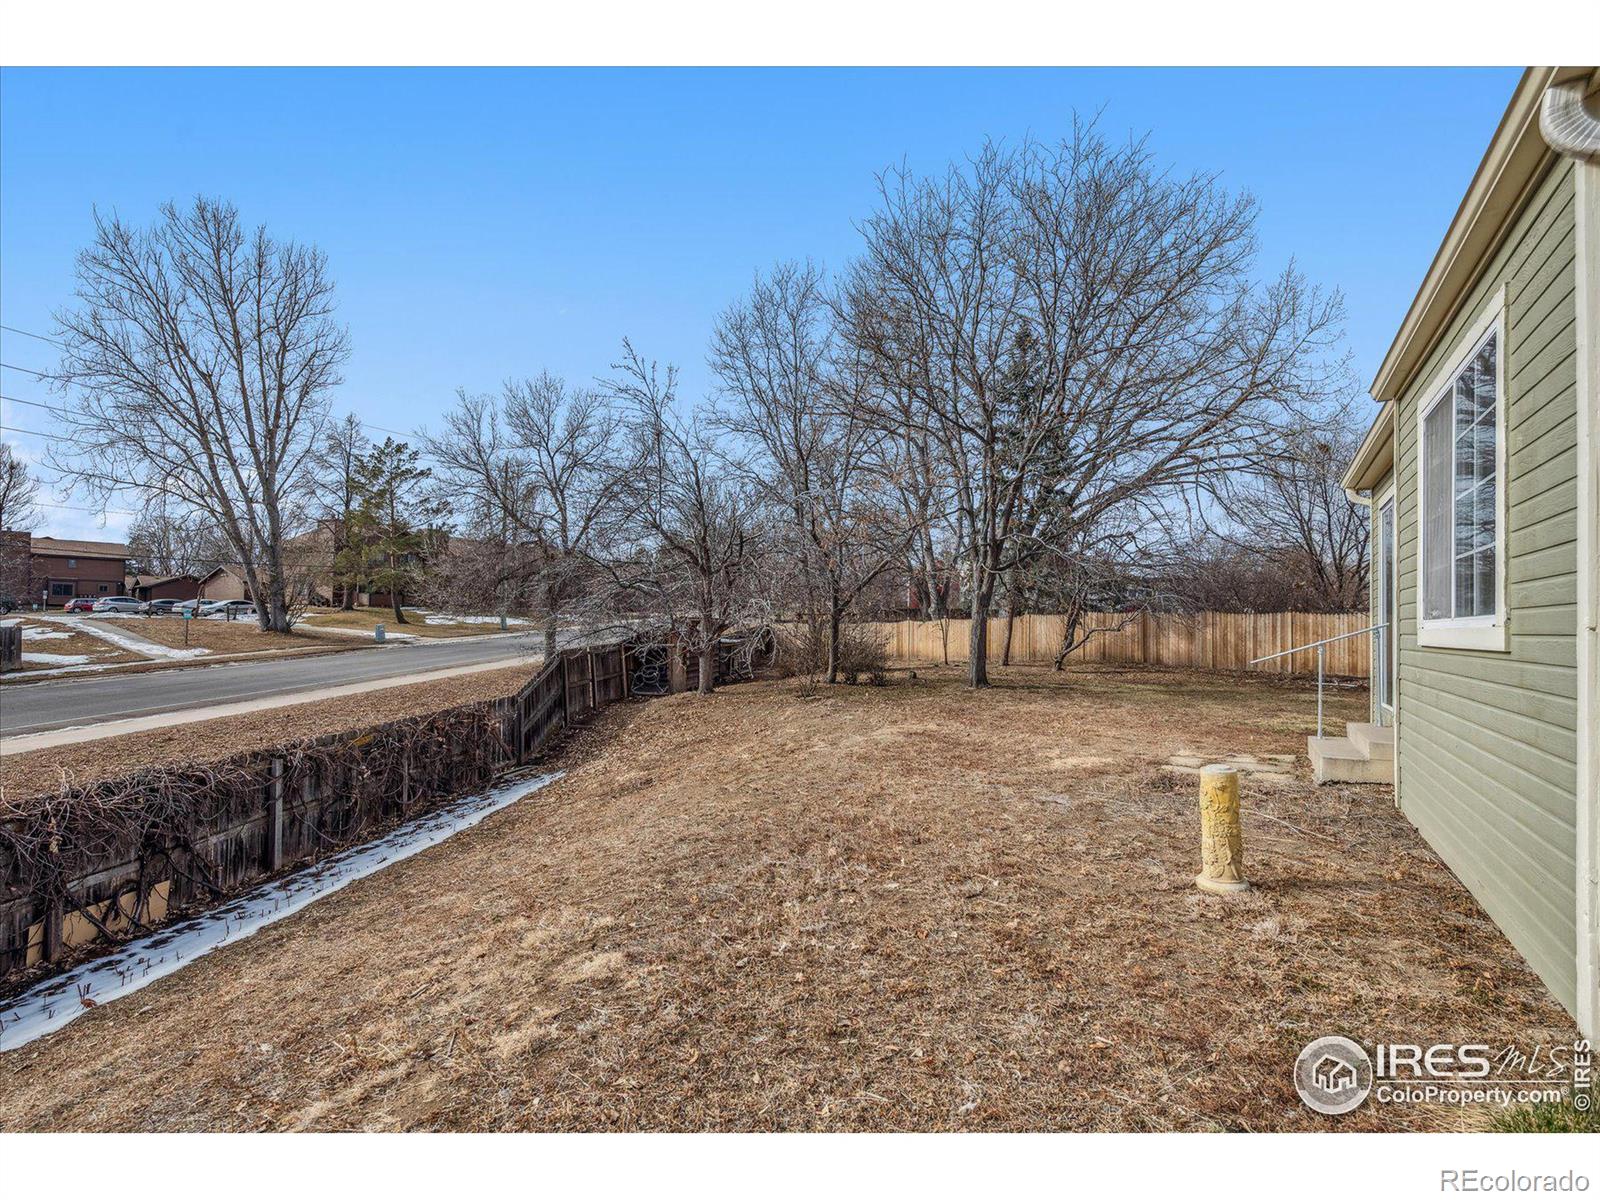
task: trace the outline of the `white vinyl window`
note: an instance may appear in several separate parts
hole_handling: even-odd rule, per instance
[[[1419,419],[1419,520],[1420,526],[1419,639],[1423,645],[1506,650],[1503,590],[1504,562],[1504,346],[1503,297],[1497,297],[1425,400]]]

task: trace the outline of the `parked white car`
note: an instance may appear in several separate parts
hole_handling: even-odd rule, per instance
[[[256,615],[256,608],[250,600],[233,599],[228,600],[201,601],[196,614],[203,617],[216,616],[248,617]]]
[[[111,596],[96,601],[91,611],[97,613],[112,613],[141,614],[148,611],[148,605],[132,597],[120,596]]]

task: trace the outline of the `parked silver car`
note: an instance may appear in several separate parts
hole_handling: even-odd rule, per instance
[[[199,601],[196,614],[203,617],[216,616],[238,617],[256,616],[256,609],[252,601],[241,599]]]
[[[91,611],[97,613],[112,613],[143,614],[148,612],[149,605],[132,597],[122,596],[109,596],[95,602]]]

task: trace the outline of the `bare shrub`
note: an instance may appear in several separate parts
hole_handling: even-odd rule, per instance
[[[777,631],[774,669],[781,678],[799,677],[813,687],[826,677],[829,667],[829,635],[826,626],[820,623],[791,626]],[[887,657],[881,638],[860,626],[842,625],[836,661],[838,678],[851,686],[865,678],[876,686],[887,681]]]

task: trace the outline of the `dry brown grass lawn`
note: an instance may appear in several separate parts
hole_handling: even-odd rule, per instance
[[[141,619],[121,619],[118,626],[137,636],[170,647],[204,647],[218,654],[271,650],[318,648],[329,645],[334,639],[330,636],[298,631],[285,634],[262,630],[255,618],[237,618],[233,620],[202,618],[186,621],[174,615]]]
[[[1161,770],[1167,755],[1295,752],[1315,701],[1305,687],[1168,673],[997,671],[1000,687],[972,696],[949,669],[884,688],[839,688],[808,699],[794,683],[765,683],[612,708],[568,748],[564,780],[451,839],[28,1047],[0,1056],[0,1129],[1364,1129],[1460,1127],[1455,1110],[1365,1107],[1346,1118],[1321,1118],[1299,1104],[1289,1074],[1299,1048],[1320,1034],[1403,1041],[1555,1042],[1576,1036],[1568,1019],[1466,892],[1394,809],[1388,789],[1254,785],[1246,791],[1247,861],[1256,891],[1228,899],[1196,892],[1197,830],[1191,780]],[[1357,716],[1360,697],[1335,700],[1335,716]]]

